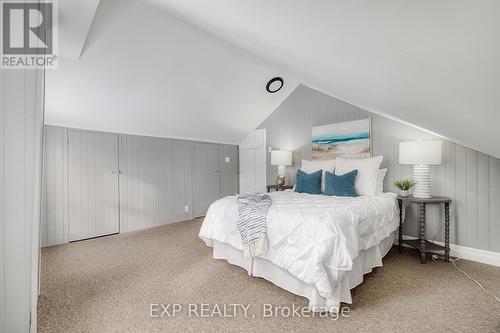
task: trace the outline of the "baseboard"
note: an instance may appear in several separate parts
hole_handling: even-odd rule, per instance
[[[450,244],[450,256],[465,259],[496,266],[500,267],[500,253],[496,252],[479,249],[472,248],[453,244]],[[403,238],[406,239],[417,239],[416,237],[408,236],[404,235]],[[436,244],[444,246],[444,243],[435,241]],[[411,247],[408,245],[404,244],[404,247]],[[398,244],[398,239],[396,239],[395,243]]]

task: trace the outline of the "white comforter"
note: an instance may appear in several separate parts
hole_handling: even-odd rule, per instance
[[[286,270],[299,279],[309,284],[315,285],[322,297],[329,298],[334,294],[335,282],[341,279],[342,271],[350,270],[359,251],[372,247],[391,234],[399,226],[399,217],[395,194],[389,193],[380,194],[374,197],[359,197],[353,198],[297,193],[290,190],[270,193],[273,202],[268,213],[267,219],[269,251],[261,257]],[[239,250],[242,250],[241,238],[236,227],[238,216],[236,196],[229,196],[214,202],[209,208],[199,234],[208,246],[212,246],[213,240],[228,244]]]

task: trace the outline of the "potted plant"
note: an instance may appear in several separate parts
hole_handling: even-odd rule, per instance
[[[405,197],[406,197],[409,195],[409,191],[416,183],[408,179],[401,179],[403,180],[398,180],[394,181],[394,186],[399,189],[400,193],[400,196]]]

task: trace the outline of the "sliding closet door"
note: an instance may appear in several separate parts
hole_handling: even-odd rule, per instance
[[[195,143],[194,152],[195,155],[194,160],[195,163],[193,173],[193,194],[194,216],[197,217],[205,215],[209,206],[220,197],[219,178],[219,150],[218,145],[206,143]]]
[[[69,240],[72,241],[111,234],[119,232],[118,169],[118,136],[114,134],[69,130],[68,135],[69,213]]]

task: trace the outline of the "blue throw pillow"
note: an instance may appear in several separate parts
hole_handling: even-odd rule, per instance
[[[315,172],[308,174],[303,171],[299,169],[297,170],[296,179],[295,191],[300,193],[321,194],[321,189],[322,171],[321,169]]]
[[[357,197],[358,195],[356,191],[354,186],[358,170],[354,170],[352,171],[340,176],[334,174],[327,171],[325,175],[325,194],[331,196],[340,196]]]

